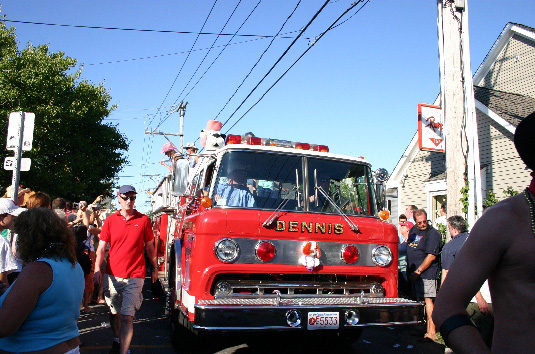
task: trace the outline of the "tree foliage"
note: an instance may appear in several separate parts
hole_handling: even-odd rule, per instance
[[[7,132],[9,112],[23,111],[35,113],[35,127],[32,151],[23,152],[23,157],[28,157],[32,159],[31,171],[21,173],[20,179],[22,186],[45,192],[54,197],[62,197],[72,200],[80,198],[91,200],[98,195],[108,193],[114,186],[115,177],[127,161],[125,153],[128,148],[126,137],[121,134],[115,126],[102,122],[115,107],[110,105],[111,97],[108,90],[101,84],[95,85],[81,78],[81,70],[74,71],[76,60],[67,56],[63,52],[51,53],[47,45],[33,46],[30,42],[23,50],[19,50],[14,28],[6,28],[4,23],[0,21],[0,131]],[[11,184],[12,171],[0,171],[0,181],[2,189]],[[2,162],[5,156],[13,156],[11,151],[0,149]],[[0,142],[5,147],[5,136]]]

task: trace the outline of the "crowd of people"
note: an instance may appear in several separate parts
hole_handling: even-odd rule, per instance
[[[103,196],[98,196],[90,205],[85,201],[70,203],[62,198],[51,199],[46,193],[21,189],[15,204],[9,192],[0,200],[0,302],[0,353],[24,353],[77,354],[80,344],[77,322],[81,312],[91,312],[90,302],[105,303],[109,306],[111,314],[111,325],[114,336],[111,353],[128,353],[133,333],[133,316],[140,306],[142,298],[141,292],[145,273],[145,251],[149,257],[153,271],[153,281],[157,276],[156,259],[154,250],[152,228],[149,218],[133,209],[137,193],[134,187],[127,185],[117,190],[117,198],[121,209],[111,214],[99,206]]]
[[[531,172],[532,179],[530,185],[522,193],[502,201],[484,211],[469,233],[465,219],[460,215],[447,216],[446,205],[442,203],[439,217],[432,226],[425,211],[413,205],[408,206],[404,214],[399,216],[399,294],[425,302],[426,331],[420,341],[438,341],[438,331],[447,345],[457,353],[501,353],[505,352],[530,353],[535,344],[532,334],[534,329],[535,309],[529,305],[535,298],[535,264],[532,260],[535,249],[535,172]],[[535,171],[535,112],[519,123],[514,136],[514,143],[521,159],[531,171]],[[451,238],[445,245],[439,231],[440,225],[444,225]]]
[[[80,343],[77,321],[81,311],[90,311],[90,301],[106,302],[111,312],[111,327],[114,337],[110,353],[128,354],[133,334],[133,319],[142,302],[141,293],[146,270],[145,252],[152,268],[152,282],[157,281],[158,271],[150,219],[134,209],[137,193],[133,186],[123,184],[116,193],[120,209],[110,214],[101,212],[99,195],[91,205],[84,201],[72,205],[62,198],[51,199],[46,193],[21,189],[14,203],[9,188],[0,203],[0,353],[25,353],[78,354]],[[469,233],[465,219],[458,215],[447,217],[446,208],[442,206],[441,224],[445,225],[452,239],[444,245],[442,235],[431,225],[426,211],[411,204],[399,219],[400,232],[399,255],[399,294],[424,301],[426,314],[426,331],[420,341],[438,341],[437,331],[456,353],[512,352],[517,353],[531,352],[535,342],[532,336],[535,310],[530,304],[535,300],[535,264],[532,260],[535,253],[535,172],[530,184],[523,192],[488,208]],[[514,140],[518,153],[529,169],[535,170],[535,112],[522,121],[517,128]]]

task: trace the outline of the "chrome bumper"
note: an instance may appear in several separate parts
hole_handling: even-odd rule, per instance
[[[215,331],[237,331],[250,330],[254,331],[275,330],[307,330],[307,322],[308,312],[314,311],[331,312],[339,312],[340,330],[362,327],[373,326],[408,325],[423,322],[424,314],[424,303],[400,298],[371,298],[356,296],[325,296],[315,297],[285,297],[223,298],[212,300],[201,300],[195,307],[195,319],[193,327],[198,330]],[[287,321],[287,313],[292,310],[297,312],[302,320],[298,326],[290,326]],[[356,312],[359,316],[359,321],[350,325],[345,321],[345,314],[349,311]]]

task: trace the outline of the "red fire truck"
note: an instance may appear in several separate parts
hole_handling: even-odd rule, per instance
[[[316,330],[329,331],[347,339],[357,339],[365,326],[385,326],[415,324],[423,320],[423,303],[398,297],[397,285],[398,269],[398,239],[396,227],[384,221],[389,217],[377,195],[377,181],[369,163],[363,159],[329,153],[328,146],[236,135],[229,135],[223,148],[203,155],[195,168],[187,171],[187,161],[179,160],[173,174],[165,177],[153,194],[154,227],[161,283],[168,296],[168,308],[172,324],[198,331],[307,331]]]

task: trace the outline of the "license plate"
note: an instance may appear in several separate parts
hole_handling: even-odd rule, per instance
[[[308,312],[308,323],[307,328],[308,330],[329,329],[339,329],[339,312]]]

